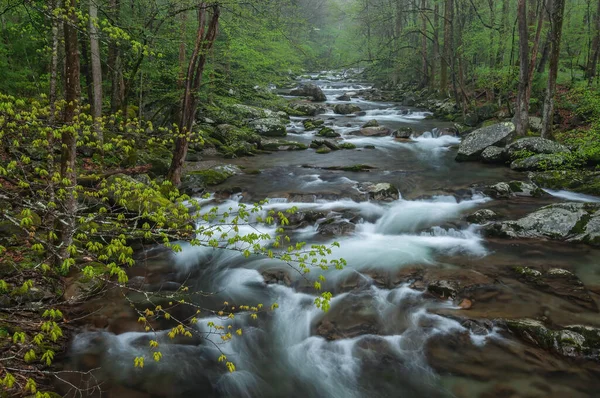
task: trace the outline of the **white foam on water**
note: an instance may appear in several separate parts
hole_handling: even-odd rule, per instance
[[[555,197],[556,197],[570,201],[584,202],[593,203],[600,203],[600,197],[584,194],[563,190],[558,190],[544,189],[544,191]]]

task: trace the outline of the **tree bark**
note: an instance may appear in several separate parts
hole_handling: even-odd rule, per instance
[[[200,87],[207,58],[216,38],[220,14],[220,9],[219,5],[208,5],[203,2],[199,5],[198,14],[198,26],[195,44],[188,66],[185,81],[185,86],[181,106],[181,114],[178,126],[178,135],[176,140],[174,154],[167,178],[174,186],[178,186],[181,182],[181,178],[183,167],[189,144],[189,139],[197,112],[198,102],[198,92]],[[212,16],[207,28],[206,24],[208,9],[212,10]]]
[[[76,168],[76,136],[75,129],[64,128],[62,132],[61,176],[66,185],[64,188],[66,192],[63,201],[64,216],[61,223],[61,233],[60,260],[65,261],[70,257],[69,248],[72,244],[75,230],[77,203],[75,195],[75,187],[77,183]],[[64,22],[65,62],[66,66],[65,85],[65,92],[66,106],[64,114],[64,123],[68,125],[73,124],[76,112],[81,95],[80,76],[80,58],[78,49],[77,26],[78,22],[77,13],[77,0],[66,0],[67,17]]]
[[[588,79],[588,84],[591,85],[595,76],[596,77],[598,60],[600,56],[600,0],[599,0],[595,16],[594,31],[594,37],[591,46],[591,55],[588,64],[586,68],[586,76]]]
[[[421,0],[421,23],[422,35],[421,39],[422,65],[422,79],[421,83],[422,87],[427,87],[428,83],[428,71],[427,48],[427,35],[426,37],[427,29],[427,20],[425,15],[426,5],[426,0]]]
[[[93,88],[93,98],[91,101],[92,116],[94,119],[94,127],[98,142],[102,145],[104,140],[103,137],[103,133],[99,121],[102,115],[102,78],[101,57],[98,36],[98,9],[96,4],[96,0],[89,0],[89,10],[90,48],[91,64]]]
[[[556,82],[557,78],[560,53],[560,45],[562,34],[562,28],[565,4],[565,0],[554,0],[551,18],[551,22],[552,48],[550,57],[548,82],[544,104],[542,127],[542,138],[552,138],[552,133],[554,106],[554,98],[556,91]]]
[[[439,6],[437,2],[435,2],[434,9],[434,21],[433,44],[433,49],[432,51],[433,55],[431,64],[430,87],[435,90],[436,76],[436,67],[440,57],[439,35]]]
[[[519,62],[520,64],[518,90],[515,119],[516,125],[516,131],[519,136],[523,136],[527,133],[529,125],[528,114],[529,103],[527,97],[527,93],[529,90],[529,43],[528,24],[526,0],[518,0],[517,12],[519,41]]]
[[[49,121],[51,126],[54,125],[56,118],[56,103],[58,95],[58,62],[59,40],[59,19],[52,14],[52,45],[51,49],[52,53],[50,67],[49,97],[50,119]],[[61,7],[61,0],[55,0],[52,11]],[[48,135],[52,137],[52,134]]]
[[[499,35],[499,40],[498,51],[496,57],[496,67],[502,67],[504,63],[504,55],[506,47],[506,36],[508,25],[509,4],[509,0],[503,0],[502,5],[501,17],[501,21]]]
[[[447,93],[448,81],[448,64],[450,61],[452,54],[452,16],[451,18],[452,10],[453,0],[446,0],[445,4],[444,17],[444,52],[443,56],[441,60],[440,77],[440,89],[443,93]]]
[[[122,73],[120,54],[119,48],[115,42],[111,40],[109,44],[107,65],[108,63],[108,71],[111,81],[110,104],[111,113],[115,113],[121,108],[121,96],[120,94],[122,91],[121,87]],[[120,7],[120,0],[109,0],[109,14],[116,23],[119,21]]]

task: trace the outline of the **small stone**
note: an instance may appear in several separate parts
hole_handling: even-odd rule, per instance
[[[472,301],[466,298],[460,302],[459,307],[464,310],[467,310],[471,308],[473,304]]]

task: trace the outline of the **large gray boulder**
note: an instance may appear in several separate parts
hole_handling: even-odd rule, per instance
[[[313,101],[318,102],[326,102],[327,98],[321,89],[321,88],[316,85],[311,83],[306,83],[308,84],[303,84],[299,85],[296,89],[293,89],[290,93],[291,96],[311,97]]]
[[[334,108],[334,113],[344,115],[350,114],[361,111],[361,108],[356,105],[350,104],[336,104]]]
[[[495,146],[502,147],[512,140],[515,133],[515,125],[510,122],[504,122],[475,130],[464,138],[460,145],[456,158],[457,161],[467,161],[478,160],[485,149],[491,146]]]
[[[512,162],[510,168],[516,171],[536,171],[551,170],[560,168],[568,163],[570,159],[566,157],[570,154],[562,153],[557,153],[555,154],[539,154],[522,159],[518,159]]]
[[[255,120],[249,123],[249,127],[250,127],[257,133],[262,136],[273,137],[281,137],[286,136],[286,125],[281,119],[275,118],[264,118]]]
[[[546,206],[516,221],[507,221],[495,223],[486,227],[485,231],[488,235],[511,238],[547,239],[580,242],[596,245],[600,245],[600,204],[594,203],[578,203],[568,202]]]
[[[519,153],[526,151],[535,154],[547,154],[566,153],[570,153],[570,150],[565,146],[553,141],[539,137],[529,137],[525,138],[521,138],[510,144],[506,148],[506,155],[513,161]]]
[[[354,135],[368,137],[381,137],[388,136],[392,135],[392,130],[386,127],[382,126],[376,127],[370,127],[364,128],[350,132],[349,134]]]
[[[365,182],[359,184],[358,187],[359,190],[367,194],[370,200],[379,201],[391,202],[399,199],[399,192],[397,188],[391,184],[387,183],[379,183]]]
[[[289,104],[290,113],[299,116],[315,116],[326,112],[326,108],[324,106],[310,103],[306,102],[296,102]]]
[[[490,146],[483,151],[481,155],[481,160],[486,163],[503,163],[505,160],[505,148],[502,148],[494,146]]]

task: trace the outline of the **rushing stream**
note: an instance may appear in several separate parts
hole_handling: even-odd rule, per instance
[[[464,221],[464,216],[480,208],[494,208],[510,215],[520,215],[545,204],[565,200],[594,201],[598,198],[553,191],[546,198],[494,201],[477,192],[472,186],[526,178],[506,168],[453,161],[460,138],[436,133],[449,124],[428,118],[428,111],[355,98],[351,100],[365,112],[359,116],[345,116],[327,113],[318,116],[342,135],[339,141],[354,143],[358,149],[319,154],[312,150],[279,152],[231,161],[238,166],[262,171],[259,175],[242,174],[230,179],[218,189],[240,192],[226,200],[208,204],[225,212],[241,203],[270,198],[260,214],[297,207],[299,213],[312,215],[288,233],[294,241],[323,244],[339,241],[328,258],[344,258],[349,263],[345,269],[324,271],[323,289],[335,293],[328,314],[314,307],[316,293],[311,284],[321,271],[312,271],[306,279],[286,264],[254,255],[246,259],[238,253],[183,244],[183,251],[167,261],[178,281],[185,280],[191,292],[217,292],[195,299],[200,306],[217,308],[225,301],[231,306],[279,303],[278,310],[261,312],[256,320],[242,310],[232,320],[202,312],[196,328],[210,334],[209,321],[244,333],[223,344],[215,334],[211,338],[215,343],[170,342],[164,333],[129,332],[116,335],[108,332],[82,332],[73,343],[74,356],[97,355],[109,369],[100,375],[111,385],[125,385],[126,390],[112,389],[109,397],[143,396],[196,397],[415,397],[592,396],[600,385],[596,375],[553,356],[539,357],[519,341],[483,321],[477,325],[464,322],[464,310],[450,300],[436,298],[411,281],[410,274],[415,268],[432,280],[459,277],[478,270],[493,282],[496,269],[522,261],[559,264],[574,270],[585,283],[600,287],[597,252],[589,248],[574,248],[542,242],[527,244],[484,240],[477,227]],[[502,282],[491,297],[467,312],[470,319],[488,319],[552,314],[553,319],[600,325],[597,315],[578,311],[572,305],[517,282]],[[348,134],[373,118],[392,130],[409,125],[419,136],[405,143],[391,137],[361,137]],[[387,202],[365,201],[359,184],[389,182],[399,189],[399,199]],[[318,81],[332,105],[342,93],[369,88],[369,84],[338,81]],[[148,340],[160,340],[164,359],[157,364],[147,358],[144,370],[132,368],[135,355],[149,355]],[[316,132],[303,131],[302,118],[292,118],[287,139],[309,144]],[[335,237],[318,227],[325,216],[342,225],[351,225],[351,231]],[[373,166],[369,172],[343,172],[324,168],[358,164]],[[232,374],[217,359],[222,353],[237,366]],[[277,234],[273,226],[258,225],[258,229],[274,238]],[[254,224],[241,227],[241,234],[255,232]]]

